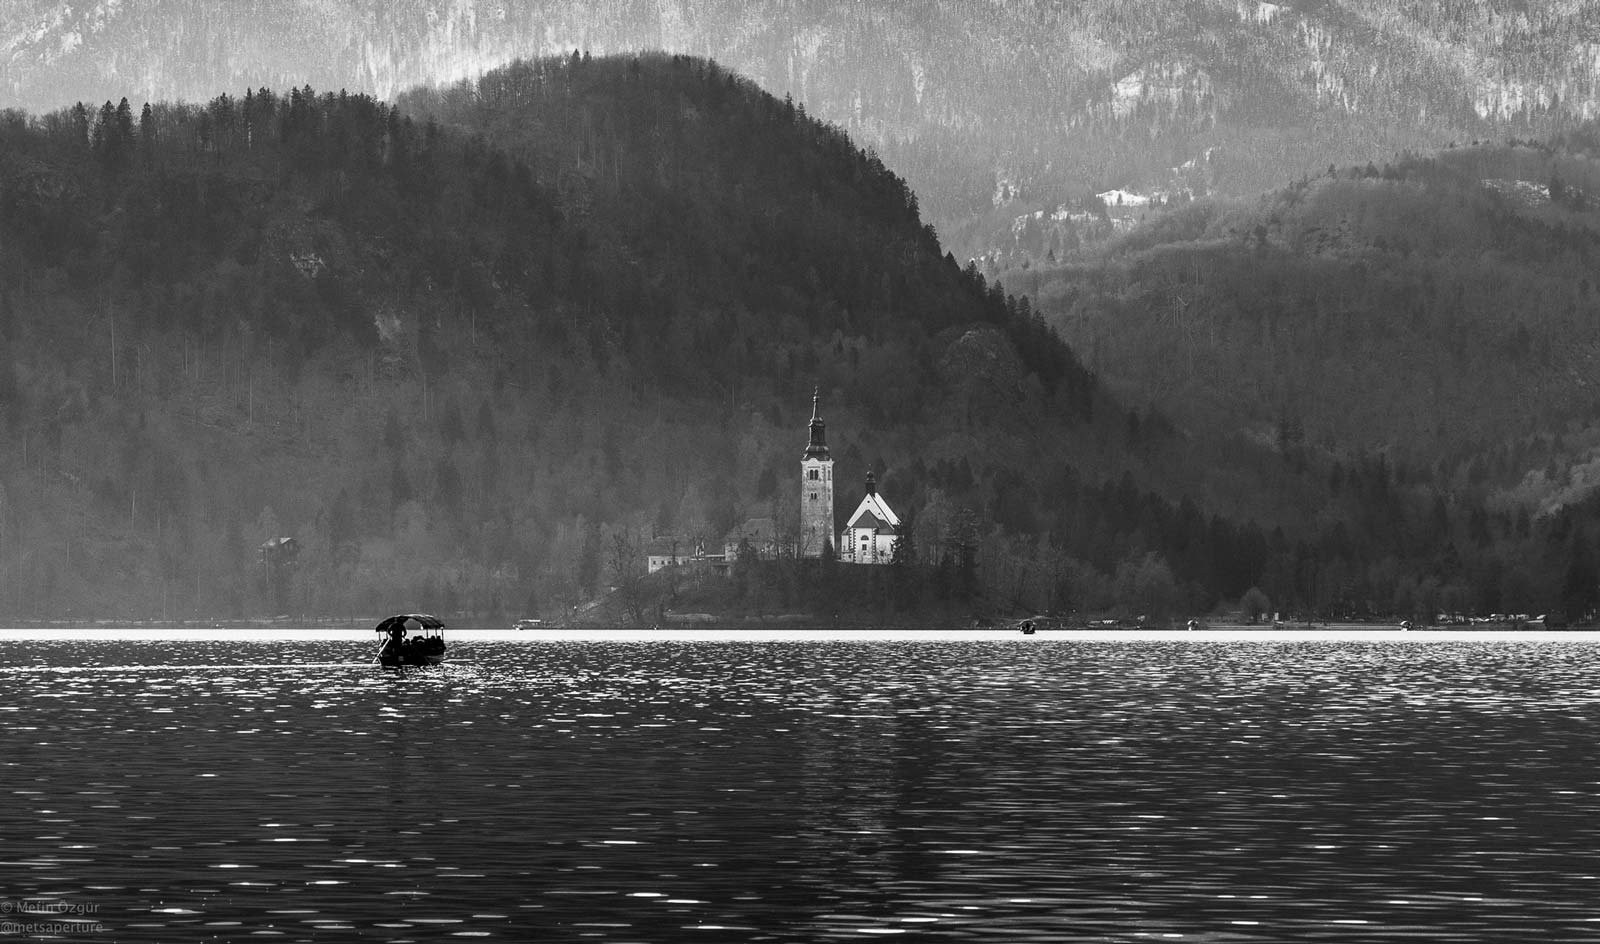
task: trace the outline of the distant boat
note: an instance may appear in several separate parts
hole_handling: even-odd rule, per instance
[[[514,623],[512,628],[519,631],[526,630],[534,630],[543,628],[543,623],[541,619],[521,619]]]
[[[442,632],[444,625],[438,618],[427,614],[401,614],[387,618],[378,624],[374,631],[385,636],[376,659],[384,668],[402,668],[407,665],[424,666],[440,664],[445,659],[446,647]]]

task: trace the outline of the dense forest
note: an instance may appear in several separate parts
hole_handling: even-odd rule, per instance
[[[1407,157],[1392,164],[1329,169],[1253,201],[1204,200],[1153,211],[1142,226],[1104,246],[1025,260],[1000,275],[1008,289],[1024,293],[1123,395],[1157,405],[1187,429],[1212,436],[1240,429],[1293,438],[1319,448],[1385,450],[1410,462],[1431,463],[1448,480],[1477,461],[1508,486],[1537,464],[1511,453],[1531,438],[1563,439],[1565,460],[1583,459],[1600,399],[1590,380],[1600,343],[1600,137],[1593,127],[1549,144],[1482,145]]]
[[[1574,586],[1588,585],[1592,547],[1570,520],[1593,487],[1600,450],[1600,394],[1593,385],[1600,340],[1600,138],[1592,124],[1543,142],[1480,144],[1324,171],[1252,201],[1205,199],[1151,209],[1138,227],[1106,242],[1061,251],[1042,245],[1019,247],[1006,266],[988,270],[1011,291],[1025,294],[1121,399],[1162,413],[1191,435],[1212,439],[1239,437],[1274,446],[1303,475],[1326,479],[1337,496],[1381,461],[1422,517],[1433,517],[1432,543],[1447,537],[1478,591],[1497,583],[1514,599],[1556,609],[1554,585],[1532,598],[1518,590],[1558,571]],[[1362,534],[1362,512],[1334,503],[1322,513],[1324,538]],[[1547,527],[1564,551],[1524,543]],[[1503,602],[1487,592],[1476,607]]]
[[[1044,611],[1171,617],[1233,606],[1332,615],[1588,610],[1593,604],[1594,526],[1562,516],[1539,518],[1442,485],[1430,467],[1375,451],[1331,461],[1295,435],[1193,434],[1150,400],[1111,396],[1028,302],[944,253],[906,184],[838,130],[709,61],[666,55],[593,59],[576,54],[514,65],[451,88],[413,93],[395,107],[360,95],[258,89],[196,105],[108,103],[0,119],[0,436],[0,615],[11,619],[353,615],[417,607],[469,619],[562,615],[619,587],[671,601],[696,589],[638,580],[643,544],[658,535],[711,544],[748,516],[793,517],[811,391],[820,388],[846,514],[868,470],[910,525],[897,566],[878,573],[749,563],[707,597],[744,612],[814,612],[822,601],[869,600],[875,618]]]

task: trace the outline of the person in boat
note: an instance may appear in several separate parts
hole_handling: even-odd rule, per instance
[[[388,638],[379,655],[380,662],[386,663],[392,660],[398,662],[402,659],[404,650],[406,630],[403,621],[397,622],[388,629],[387,634]]]

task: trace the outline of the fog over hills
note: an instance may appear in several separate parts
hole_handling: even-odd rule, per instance
[[[891,3],[702,0],[494,0],[265,0],[245,6],[193,0],[12,0],[0,14],[0,102],[35,110],[120,98],[205,100],[221,89],[310,85],[393,97],[408,87],[471,76],[515,58],[583,50],[598,54],[656,48],[713,58],[781,97],[785,94],[874,149],[915,188],[928,215],[957,254],[982,251],[1024,209],[1053,209],[1105,190],[1254,193],[1324,166],[1387,158],[1400,149],[1506,135],[1540,135],[1600,113],[1600,3],[1590,0],[1534,5],[1436,0],[1333,0],[1274,4],[1251,0],[1041,2],[925,0]]]

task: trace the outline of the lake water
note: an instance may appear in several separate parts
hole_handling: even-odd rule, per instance
[[[371,665],[372,633],[0,632],[0,933],[102,942],[215,940],[828,941],[880,936],[969,941],[1592,941],[1600,933],[1600,638],[1576,634],[1038,634],[451,634],[453,663],[398,678]]]

